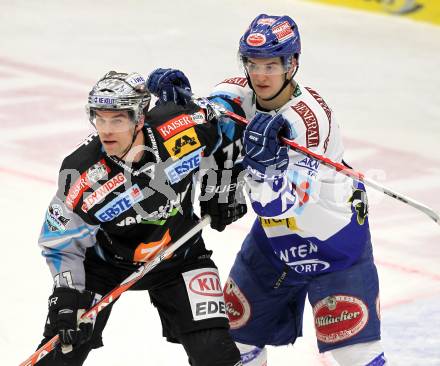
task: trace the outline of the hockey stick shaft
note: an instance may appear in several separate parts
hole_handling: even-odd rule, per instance
[[[363,183],[367,186],[383,193],[386,195],[404,203],[422,212],[431,218],[435,222],[440,226],[440,218],[439,214],[429,207],[421,203],[402,194],[388,188],[375,181],[368,178],[362,173],[354,170],[340,163],[335,162],[324,156],[314,153],[305,147],[298,144],[292,140],[281,136],[281,141],[297,152],[319,161],[324,165],[332,169],[353,179]],[[213,113],[218,117],[227,116],[235,122],[246,126],[249,122],[246,118],[242,117],[220,105],[209,101],[207,98],[198,98],[184,89],[178,88],[181,93],[191,98],[193,102],[203,108],[210,108]]]
[[[139,268],[105,296],[86,312],[82,315],[81,319],[95,319],[99,312],[118,299],[121,294],[126,291],[168,257],[211,222],[211,219],[209,215],[205,215],[200,221],[177,240],[156,255],[151,261],[147,262],[141,266]],[[36,364],[53,350],[59,344],[59,337],[57,334],[31,355],[27,360],[20,364],[20,366],[31,366]]]

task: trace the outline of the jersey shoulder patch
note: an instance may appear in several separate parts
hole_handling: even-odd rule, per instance
[[[228,78],[224,80],[220,83],[218,85],[223,83],[237,85],[244,88],[245,87],[247,86],[248,82],[246,78],[240,77],[234,77],[232,78]]]
[[[199,124],[206,122],[204,111],[200,110],[190,114],[186,113],[180,114],[173,118],[172,118],[161,124],[156,126],[155,128],[160,135],[165,141],[178,134]]]
[[[304,124],[306,131],[306,146],[307,148],[319,146],[320,140],[319,123],[316,115],[312,109],[308,104],[301,100],[297,103],[291,106],[291,107],[299,116]]]
[[[68,208],[73,210],[78,203],[83,193],[99,180],[107,179],[108,175],[111,171],[111,167],[107,163],[99,138],[97,134],[93,134],[84,140],[82,144],[78,146],[76,150],[66,157],[63,161],[59,172],[58,183],[58,187],[59,191],[57,195],[65,198],[63,200]]]

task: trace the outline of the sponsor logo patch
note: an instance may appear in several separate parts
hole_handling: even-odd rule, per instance
[[[126,226],[136,224],[153,224],[162,225],[168,218],[176,215],[181,209],[181,204],[185,198],[191,184],[190,182],[186,187],[184,191],[177,193],[176,198],[172,200],[168,200],[164,205],[159,206],[157,210],[146,214],[142,216],[138,214],[134,217],[132,216],[128,216],[118,223],[117,226]]]
[[[266,25],[271,25],[275,23],[276,19],[272,18],[262,18],[257,21],[257,24]]]
[[[180,181],[190,172],[200,166],[200,161],[203,153],[204,147],[203,147],[183,157],[173,164],[165,169],[164,171],[170,182],[172,184],[176,183]]]
[[[237,329],[245,325],[248,321],[251,315],[251,307],[247,299],[244,295],[231,277],[229,277],[226,283],[224,290],[224,296],[226,304],[226,309],[229,320],[230,328],[233,329]]]
[[[93,184],[107,176],[107,174],[110,170],[106,163],[104,159],[101,160],[101,161],[95,164],[86,171],[86,176],[89,182],[93,185]]]
[[[70,220],[65,217],[63,211],[62,206],[57,204],[52,204],[48,209],[46,215],[46,223],[50,231],[54,232],[58,231],[63,232],[66,230],[67,225]]]
[[[108,105],[112,105],[116,104],[117,100],[118,99],[108,97],[104,97],[96,96],[93,99],[93,103],[96,104]]]
[[[135,87],[139,85],[144,85],[146,81],[141,75],[137,74],[138,75],[133,75],[133,76],[127,79],[126,78],[126,82],[130,84],[131,86]]]
[[[92,166],[86,171],[81,174],[81,175],[70,188],[67,194],[66,199],[66,205],[69,209],[73,210],[75,208],[84,192],[97,182],[107,176],[110,171],[110,169],[107,165],[104,159],[103,159]]]
[[[232,78],[229,78],[222,81],[222,83],[224,83],[236,85],[243,87],[245,87],[247,84],[248,83],[246,78],[240,77],[236,77]]]
[[[156,225],[160,226],[164,225],[169,217],[173,217],[174,216],[179,212],[180,205],[179,203],[179,207],[174,208],[170,211],[162,214],[162,219],[153,219],[149,216],[145,218],[138,214],[136,217],[130,216],[128,216],[118,223],[117,222],[117,226],[124,227],[124,226],[128,226],[136,224],[145,224]]]
[[[122,185],[127,181],[123,173],[121,172],[106,182],[86,197],[83,199],[83,203],[81,209],[85,212],[87,212],[98,203],[102,202],[105,197],[113,191]]]
[[[295,270],[295,272],[296,272],[300,274],[307,274],[325,271],[329,268],[330,268],[330,264],[327,262],[317,259],[305,259],[307,260],[303,260],[286,263]]]
[[[326,102],[324,100],[317,92],[310,88],[306,87],[305,89],[309,91],[309,92],[318,103],[323,109],[327,116],[329,124],[329,131],[327,136],[324,142],[324,153],[327,149],[328,145],[332,126],[332,113]]]
[[[202,124],[207,122],[205,117],[205,113],[201,110],[191,115],[192,120],[197,124]]]
[[[158,252],[166,248],[171,241],[171,237],[169,233],[169,228],[161,239],[157,241],[146,243],[140,243],[135,250],[133,260],[136,262],[145,262],[151,259],[156,256]],[[164,258],[167,259],[173,255],[171,254],[167,257]]]
[[[332,115],[331,110],[328,106],[327,104],[321,96],[314,90],[308,87],[304,88],[309,91],[309,92],[318,103],[322,107],[328,118],[328,119],[330,123],[332,119]]]
[[[193,151],[202,146],[195,131],[193,127],[178,134],[164,142],[164,144],[171,157],[175,158],[179,158]]]
[[[223,297],[222,286],[221,288],[220,280],[217,273],[212,271],[210,272],[203,272],[198,274],[190,279],[188,287],[190,291],[197,294],[206,296]]]
[[[266,38],[264,34],[258,33],[252,33],[247,37],[246,42],[247,44],[251,46],[258,47],[264,45],[266,41]]]
[[[182,275],[185,282],[194,320],[196,321],[210,318],[221,317],[227,318],[226,313],[226,308],[220,281],[217,269],[213,268],[202,268],[182,273]]]
[[[287,20],[273,27],[272,30],[279,42],[283,42],[286,40],[294,37],[294,33]]]
[[[282,219],[265,219],[260,217],[259,219],[262,226],[264,228],[278,227],[279,226],[286,227],[291,230],[294,231],[300,231],[299,227],[297,226],[296,219],[293,217]]]
[[[134,206],[134,204],[142,200],[144,197],[142,192],[137,184],[136,184],[127,190],[119,195],[98,211],[96,212],[95,216],[98,220],[102,222],[106,222],[110,221],[124,212],[128,210]]]
[[[197,124],[193,119],[191,115],[183,114],[185,115],[180,115],[176,117],[157,127],[156,129],[162,137],[166,140],[179,133]]]
[[[337,343],[348,339],[361,332],[368,322],[368,309],[365,303],[356,297],[344,295],[328,296],[320,301],[313,307],[313,311],[315,322],[316,335],[318,340],[324,343]]]
[[[316,258],[311,258],[309,257],[318,255],[319,249],[318,245],[308,240],[306,243],[296,245],[283,249],[277,250],[276,253],[279,257],[281,261],[285,262],[289,267],[299,274],[308,274],[320,272],[324,271],[330,268],[330,263],[321,260]]]
[[[304,159],[296,163],[295,162],[295,166],[301,167],[310,170],[317,172],[318,169],[320,165],[320,162],[317,160],[312,158],[306,157]]]
[[[290,107],[297,112],[302,119],[306,128],[306,147],[313,147],[318,146],[320,141],[319,128],[317,117],[307,104],[300,100],[295,106]]]

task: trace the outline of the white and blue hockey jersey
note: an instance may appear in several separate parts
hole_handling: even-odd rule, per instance
[[[355,262],[362,253],[369,236],[368,220],[359,208],[359,204],[366,204],[366,195],[363,185],[323,165],[318,161],[291,150],[289,154],[289,164],[288,173],[283,179],[273,182],[257,182],[248,180],[252,205],[258,217],[250,233],[261,246],[270,246],[274,254],[273,259],[276,266],[288,266],[300,275],[314,275],[346,268]],[[254,91],[248,86],[246,78],[232,78],[224,81],[216,86],[210,96],[226,105],[232,101],[240,105],[250,121],[257,112],[282,115],[290,124],[295,142],[318,154],[323,155],[336,162],[342,162],[344,150],[339,126],[336,122],[332,111],[322,97],[313,89],[297,85],[290,101],[277,111],[258,111]]]

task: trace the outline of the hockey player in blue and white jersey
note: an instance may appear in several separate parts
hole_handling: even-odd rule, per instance
[[[294,77],[298,69],[301,50],[300,35],[296,24],[290,17],[261,14],[254,19],[240,40],[239,55],[246,76],[227,79],[215,87],[210,99],[230,109],[241,108],[250,122],[243,136],[243,165],[248,173],[248,184],[252,206],[258,217],[237,255],[224,290],[230,321],[231,333],[240,350],[243,363],[248,366],[267,365],[266,345],[280,346],[294,343],[301,334],[306,294],[312,306],[319,352],[330,351],[339,364],[344,366],[387,365],[380,339],[379,283],[373,258],[369,227],[367,198],[364,186],[324,166],[320,162],[290,150],[280,142],[279,135],[287,137],[315,152],[341,163],[344,152],[340,130],[331,109],[318,92],[295,81]],[[223,132],[234,131],[233,121],[223,123]],[[177,73],[169,70],[168,80]],[[156,85],[156,92],[162,88]]]

